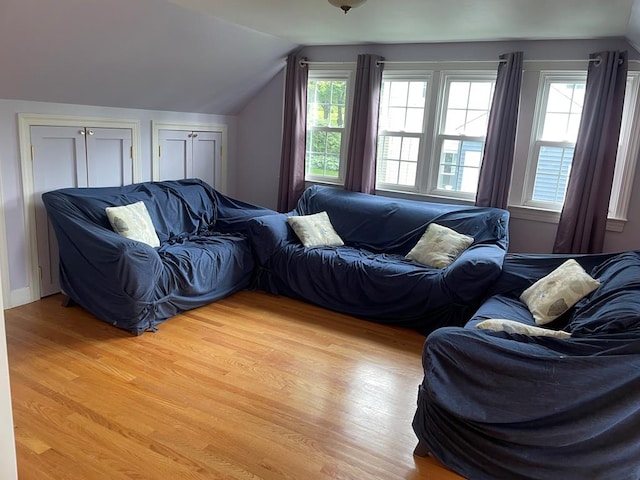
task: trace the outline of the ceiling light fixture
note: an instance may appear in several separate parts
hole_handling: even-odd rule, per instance
[[[357,7],[365,2],[367,0],[327,0],[330,4],[343,10],[345,14],[349,12],[352,8]]]

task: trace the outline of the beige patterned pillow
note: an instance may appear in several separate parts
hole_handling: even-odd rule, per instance
[[[425,265],[437,268],[444,268],[450,264],[465,250],[473,243],[474,239],[469,236],[461,234],[449,228],[433,223],[431,223],[417,243],[405,257],[414,260]]]
[[[138,202],[124,206],[106,207],[106,214],[115,232],[127,238],[145,243],[153,247],[160,247],[160,242],[147,209],[143,201]]]
[[[292,216],[287,218],[287,221],[305,247],[332,246],[341,246],[345,244],[336,232],[333,227],[326,211],[315,214],[300,216]]]
[[[599,281],[588,275],[575,259],[569,259],[549,274],[536,282],[524,291],[519,299],[526,304],[538,325],[544,325],[556,319],[574,305],[581,299],[596,289],[600,285]]]
[[[510,333],[520,334],[530,336],[549,336],[559,338],[566,338],[571,337],[570,333],[563,331],[558,331],[524,324],[516,321],[504,319],[488,319],[476,324],[476,328],[494,331],[502,331]]]

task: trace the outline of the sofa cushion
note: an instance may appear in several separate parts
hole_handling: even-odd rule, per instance
[[[599,278],[600,286],[590,297],[578,303],[574,314],[568,325],[568,329],[577,336],[617,333],[640,330],[640,255],[636,252],[628,252],[613,257],[593,269],[591,275]]]
[[[160,242],[151,219],[148,211],[143,201],[139,201],[128,205],[106,207],[106,214],[115,232],[127,238],[145,243],[153,247],[160,247]]]
[[[439,225],[435,223],[431,223],[417,243],[407,254],[406,258],[414,260],[424,265],[439,268],[444,268],[450,264],[465,250],[475,241],[472,237],[458,233],[450,228]]]
[[[571,336],[571,333],[560,330],[555,330],[528,325],[517,321],[505,319],[488,319],[480,322],[475,325],[476,328],[494,331],[505,331],[503,332],[532,336],[549,336],[559,338],[566,338]]]
[[[575,305],[578,301],[599,287],[599,282],[591,277],[574,259],[569,259],[549,274],[537,281],[522,293],[520,300],[526,304],[538,325],[543,325],[551,322]]]
[[[292,216],[287,218],[287,221],[305,247],[332,246],[341,246],[345,244],[333,227],[326,211],[315,214],[300,216]]]

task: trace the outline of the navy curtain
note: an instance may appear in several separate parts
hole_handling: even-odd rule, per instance
[[[489,117],[487,135],[484,148],[483,160],[480,171],[475,205],[487,207],[507,208],[513,163],[523,66],[523,52],[515,52],[501,55],[498,70],[492,105]]]
[[[384,59],[379,56],[361,53],[358,57],[352,117],[350,131],[345,189],[358,192],[375,193],[376,173],[376,158],[378,123],[378,115],[383,66],[379,62]]]
[[[610,51],[591,54],[586,85],[584,105],[564,204],[561,214],[553,250],[556,253],[598,253],[602,252],[618,145],[628,67],[627,52]]]
[[[287,212],[294,208],[298,199],[304,190],[306,135],[306,116],[308,69],[306,64],[302,63],[306,58],[291,53],[287,58],[284,105],[283,133],[279,184],[278,207],[279,212]]]

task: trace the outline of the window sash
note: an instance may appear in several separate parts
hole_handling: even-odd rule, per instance
[[[334,98],[330,98],[330,110],[335,106],[344,107],[342,126],[332,125],[331,119],[324,125],[312,124],[308,116],[307,121],[305,164],[305,181],[322,183],[343,184],[345,175],[348,144],[348,127],[351,122],[353,75],[353,66],[348,68],[314,69],[310,66],[308,85],[314,81],[321,81],[346,82],[344,102],[333,102]],[[329,138],[335,138],[336,134],[340,136],[338,149],[329,145]],[[324,135],[324,148],[315,150],[313,139],[320,145]],[[307,109],[311,99],[307,97]],[[330,116],[335,112],[331,111]],[[313,102],[318,106],[318,102]]]
[[[486,136],[486,126],[490,112],[495,87],[496,73],[472,71],[469,72],[444,72],[440,92],[439,105],[435,146],[430,167],[431,174],[428,184],[428,193],[434,195],[471,200],[475,197]],[[484,135],[458,135],[447,133],[447,121],[451,110],[464,110],[465,122],[468,122],[469,116],[481,112],[486,116],[484,130]],[[486,110],[479,108],[473,98],[470,90],[465,101],[466,109],[457,108],[450,109],[451,85],[459,82],[468,83],[471,90],[474,84],[491,84],[489,89]],[[458,141],[456,161],[457,168],[447,172],[443,161],[451,152],[444,151],[444,147]],[[480,153],[477,159],[477,166],[465,165],[467,153]]]

